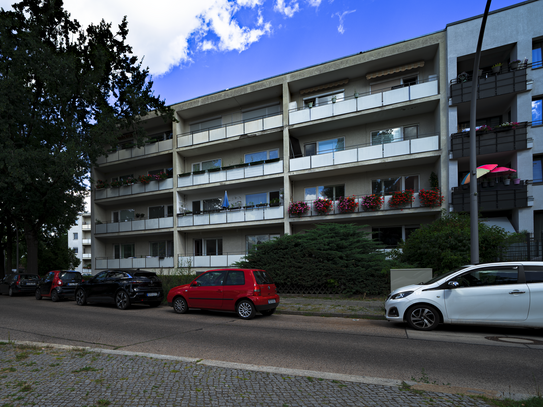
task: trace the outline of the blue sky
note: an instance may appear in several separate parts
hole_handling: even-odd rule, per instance
[[[155,93],[170,105],[179,102],[368,50],[442,30],[450,23],[484,13],[486,0],[204,0],[157,0],[152,2],[137,0],[64,0],[65,8],[84,25],[104,19],[116,25],[127,15],[130,31],[128,40],[137,56],[144,57],[144,66],[148,66],[153,77]],[[513,0],[492,0],[491,11],[519,3]],[[9,9],[14,0],[0,0],[0,8]]]

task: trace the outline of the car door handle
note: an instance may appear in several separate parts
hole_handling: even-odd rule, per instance
[[[513,291],[508,294],[523,294],[526,292],[524,291]]]

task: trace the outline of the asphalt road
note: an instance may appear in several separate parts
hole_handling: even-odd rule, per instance
[[[404,325],[397,325],[378,320],[312,317],[288,315],[258,316],[250,321],[239,320],[234,314],[190,310],[186,315],[176,315],[170,307],[151,308],[143,306],[121,311],[112,306],[100,305],[77,306],[72,300],[53,304],[50,300],[37,301],[32,297],[14,297],[0,296],[0,340],[21,340],[171,355],[258,365],[395,379],[519,393],[535,394],[543,388],[543,330],[443,326],[433,332],[419,332],[410,330]]]

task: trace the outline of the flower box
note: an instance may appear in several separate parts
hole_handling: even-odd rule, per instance
[[[320,198],[313,202],[313,206],[315,211],[320,215],[324,215],[328,213],[333,207],[333,203],[330,199],[326,199]]]
[[[404,208],[412,204],[414,200],[414,190],[405,190],[400,192],[393,192],[388,204],[389,204],[389,207],[393,209]]]
[[[376,194],[372,194],[362,198],[360,205],[361,209],[365,211],[374,211],[379,210],[382,208],[383,202],[383,196]]]
[[[302,201],[297,201],[299,202],[292,202],[289,206],[288,211],[291,216],[297,216],[299,217],[308,212],[309,208],[309,206],[306,202]]]
[[[421,206],[426,207],[440,207],[444,201],[444,197],[441,195],[440,191],[437,187],[436,189],[425,190],[423,189],[419,191],[419,198]]]

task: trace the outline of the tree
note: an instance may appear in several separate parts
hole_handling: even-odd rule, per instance
[[[411,233],[408,239],[400,244],[394,255],[397,260],[407,263],[415,267],[432,268],[435,273],[440,274],[470,263],[470,219],[468,214],[448,213],[444,212],[441,217],[430,224],[425,225]],[[491,227],[479,222],[479,238],[480,262],[490,262],[499,260],[511,239],[516,237],[508,233],[502,228],[495,226]]]
[[[55,235],[50,236],[46,241],[39,241],[40,257],[39,272],[42,276],[47,272],[53,270],[63,270],[74,269],[78,267],[81,261],[75,254],[73,249],[68,248],[68,237],[67,232],[59,236]]]
[[[72,225],[83,206],[83,194],[91,167],[110,145],[116,145],[118,136],[129,131],[133,133],[139,146],[144,142],[143,120],[149,111],[173,121],[173,112],[153,92],[147,69],[143,69],[125,41],[128,31],[126,17],[114,35],[110,25],[103,21],[97,25],[91,25],[84,30],[63,8],[63,0],[25,0],[13,6],[13,11],[0,10],[0,203],[24,232],[27,245],[27,271],[38,272],[38,241],[53,229],[60,235]]]
[[[303,233],[292,235],[286,235],[268,242],[261,243],[254,247],[238,265],[245,268],[255,268],[264,269],[271,274],[276,284],[287,286],[317,287],[331,284],[338,287],[343,294],[382,294],[389,291],[388,271],[390,266],[385,259],[385,253],[380,251],[381,245],[370,238],[370,233],[363,230],[364,226],[349,224],[324,224]]]

